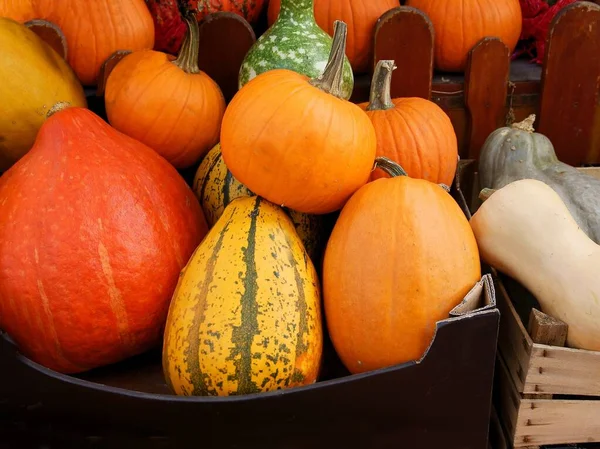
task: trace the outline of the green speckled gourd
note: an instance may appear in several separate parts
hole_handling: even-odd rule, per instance
[[[237,198],[247,196],[256,196],[247,187],[236,179],[228,169],[223,159],[219,143],[207,153],[207,154],[198,168],[194,180],[193,189],[201,205],[210,229],[218,221],[228,204]],[[284,210],[292,220],[297,233],[313,263],[319,264],[325,242],[325,228],[323,220],[323,216],[303,213],[284,208]]]
[[[282,0],[279,16],[273,24],[255,43],[247,54],[240,69],[239,78],[239,88],[261,73],[274,69],[287,69],[304,74],[311,78],[315,78],[322,74],[328,61],[333,39],[317,25],[314,15],[314,9],[313,0]],[[342,86],[343,99],[349,99],[353,91],[354,83],[352,68],[347,57],[345,57]]]
[[[534,131],[533,126],[536,115],[532,115],[520,123],[516,123],[509,127],[501,127],[489,135],[481,150],[479,162],[479,176],[481,188],[497,190],[515,181],[526,179],[536,179],[550,186],[560,197],[579,226],[593,241],[600,244],[600,180],[588,175],[573,167],[558,160],[551,141],[545,136]]]

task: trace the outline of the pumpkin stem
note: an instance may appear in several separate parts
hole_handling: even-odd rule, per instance
[[[482,189],[479,195],[479,199],[482,201],[486,201],[492,194],[496,192],[496,189],[493,189],[486,188]]]
[[[49,118],[56,113],[71,106],[71,102],[58,102],[52,106],[48,111],[45,118]]]
[[[179,67],[185,72],[189,74],[196,74],[201,72],[198,66],[199,48],[199,26],[196,19],[193,15],[189,14],[184,17],[184,19],[187,25],[187,31],[178,56],[172,63]]]
[[[384,110],[391,109],[395,107],[392,101],[390,85],[391,87],[392,72],[397,68],[394,63],[394,60],[380,60],[377,64],[373,76],[370,91],[370,95],[369,104],[366,110]]]
[[[382,170],[386,173],[391,177],[404,176],[409,176],[406,172],[400,165],[388,158],[383,156],[381,156],[376,158],[374,163],[373,170],[378,168]]]
[[[530,133],[534,133],[533,123],[535,122],[536,116],[535,114],[531,114],[525,119],[521,122],[517,123],[514,123],[510,126],[514,129],[519,129]]]
[[[328,61],[323,73],[315,79],[310,80],[310,84],[318,88],[339,98],[343,98],[342,88],[343,72],[343,65],[345,56],[345,52],[347,32],[347,24],[337,19],[334,23],[334,34],[333,41]]]

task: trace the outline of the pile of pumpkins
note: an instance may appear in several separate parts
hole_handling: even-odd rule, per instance
[[[481,218],[502,195],[499,190],[486,201],[471,225],[449,193],[458,162],[457,140],[450,119],[436,104],[421,98],[391,98],[389,89],[395,61],[378,61],[373,74],[370,101],[359,105],[348,102],[358,61],[369,51],[359,45],[360,29],[330,16],[331,36],[315,24],[319,0],[271,1],[273,24],[248,53],[240,71],[240,89],[227,106],[218,85],[198,68],[198,16],[182,15],[185,30],[177,57],[155,50],[157,14],[171,2],[145,6],[143,0],[96,1],[98,21],[118,11],[131,19],[110,25],[68,20],[79,6],[78,0],[32,0],[30,14],[11,15],[22,22],[38,15],[57,24],[66,37],[66,60],[20,21],[0,17],[0,40],[11,43],[0,61],[2,108],[0,147],[5,171],[0,178],[0,325],[30,359],[61,373],[78,373],[121,361],[162,344],[164,376],[174,393],[184,395],[227,395],[256,393],[314,383],[321,373],[324,333],[328,332],[338,356],[350,373],[367,372],[423,358],[434,337],[435,328],[481,279],[479,242],[486,262],[499,253],[488,240],[494,226]],[[108,44],[131,50],[108,75],[105,92],[106,122],[87,108],[82,85],[95,85],[103,59],[117,49]],[[87,34],[115,32],[128,42],[96,37],[95,51],[86,52]],[[197,166],[193,187],[188,185],[177,170]],[[394,6],[379,0],[383,12]],[[329,233],[326,219],[335,221]]]

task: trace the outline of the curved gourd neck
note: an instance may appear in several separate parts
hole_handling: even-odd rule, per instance
[[[280,10],[277,21],[289,21],[293,20],[297,22],[302,21],[315,21],[314,10],[314,0],[281,0]]]

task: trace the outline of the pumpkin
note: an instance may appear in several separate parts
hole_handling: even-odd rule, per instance
[[[218,143],[205,157],[196,172],[193,183],[193,189],[200,202],[209,226],[212,227],[222,215],[224,210],[229,203],[240,196],[255,196],[252,192],[235,178],[228,169],[222,157],[220,145]],[[284,209],[293,221],[296,230],[313,262],[317,263],[320,259],[324,236],[324,224],[321,216],[301,213],[288,209]]]
[[[464,71],[470,50],[482,39],[489,36],[499,37],[509,49],[511,54],[515,48],[520,36],[522,24],[522,16],[519,0],[448,0],[444,2],[437,0],[407,0],[406,5],[414,7],[426,13],[433,24],[435,32],[434,53],[434,60],[435,66],[439,71],[458,72]]]
[[[387,157],[401,165],[411,178],[421,178],[436,183],[440,183],[450,186],[453,181],[458,161],[458,151],[457,138],[452,124],[448,116],[436,103],[420,98],[403,98],[391,99],[390,90],[392,72],[395,68],[393,60],[381,60],[377,64],[371,85],[370,102],[358,104],[367,114],[373,123],[377,136],[377,155]],[[387,176],[382,170],[378,169],[371,174],[372,180]]]
[[[154,50],[165,52],[171,54],[177,54],[185,37],[187,29],[186,24],[181,15],[178,4],[178,0],[145,0],[153,19],[155,34]]]
[[[289,218],[282,209],[258,197],[240,197],[231,202],[195,252],[182,273],[170,306],[165,332],[163,351],[163,371],[168,384],[177,395],[235,395],[257,393],[310,384],[316,382],[321,362],[323,341],[319,283],[316,272],[299,239]]]
[[[180,0],[182,8],[186,13],[189,12],[194,14],[198,21],[202,20],[209,14],[217,12],[231,12],[241,16],[251,24],[255,25],[261,15],[264,7],[268,0],[221,0],[217,1],[211,0]]]
[[[269,70],[278,69],[289,69],[312,78],[321,75],[327,63],[332,45],[332,38],[318,26],[315,20],[313,9],[313,0],[284,0],[282,9],[279,19],[264,33],[256,41],[246,55],[240,69],[239,78],[239,87],[242,87],[256,76]],[[343,78],[342,85],[342,98],[349,99],[353,93],[354,81],[352,68],[348,59],[344,56]]]
[[[600,265],[600,246],[594,242],[581,230],[558,194],[544,182],[533,179],[524,179],[508,184],[492,193],[484,191],[484,196],[490,196],[472,217],[470,221],[483,260],[497,269],[517,280],[536,297],[544,313],[564,321],[568,326],[567,344],[572,347],[596,351],[600,351],[600,280],[597,269]]]
[[[52,105],[58,102],[67,102],[74,106],[86,107],[87,103],[82,86],[65,60],[31,30],[11,19],[0,17],[0,42],[2,42],[2,56],[0,60],[0,96],[3,108],[0,118],[0,172],[6,170],[32,147],[39,129],[46,119],[46,114]]]
[[[111,72],[107,81],[105,96],[106,112],[110,124],[120,131],[146,144],[158,152],[178,169],[186,168],[194,164],[218,142],[221,122],[225,109],[225,100],[219,87],[205,72],[201,72],[198,67],[199,33],[197,20],[193,18],[187,18],[188,34],[178,58],[172,61],[168,54],[151,50],[133,52],[121,60]]]
[[[160,343],[170,301],[181,270],[207,231],[207,226],[200,207],[191,190],[175,169],[150,148],[118,132],[89,110],[71,106],[55,113],[42,125],[33,149],[0,178],[0,325],[14,340],[23,354],[43,366],[64,373],[76,373],[116,362],[145,351]]]
[[[341,73],[343,61],[346,25],[339,21],[330,59],[323,75],[315,79],[284,69],[271,70],[258,76],[236,93],[225,113],[221,131],[221,148],[226,165],[235,177],[252,191],[274,203],[304,213],[323,214],[339,210],[352,194],[368,181],[375,157],[376,139],[374,128],[366,114],[356,105],[341,98]]]
[[[376,22],[384,13],[400,5],[399,0],[314,0],[314,14],[318,25],[330,35],[333,36],[333,24],[336,19],[348,23],[350,31],[348,35],[347,54],[353,69],[357,73],[366,73],[372,68],[374,35]],[[268,12],[268,20],[269,26],[276,21],[282,2],[287,0],[270,0]]]
[[[37,15],[33,0],[2,0],[0,3],[0,18],[10,18],[18,22],[23,23],[36,18]]]
[[[468,222],[457,203],[441,186],[425,180],[409,178],[399,166],[387,158],[378,157],[377,165],[392,176],[371,182],[359,189],[342,209],[326,247],[323,266],[323,296],[328,330],[337,353],[350,373],[366,372],[422,358],[433,340],[437,322],[446,318],[480,279],[481,273],[477,244]]]
[[[128,50],[133,51],[145,49],[152,49],[154,45],[154,27],[151,15],[143,0],[109,0],[86,2],[79,0],[45,0],[37,2],[37,7],[40,18],[48,20],[57,24],[63,32],[66,38],[68,47],[68,61],[82,83],[87,86],[95,86],[102,65],[116,50]]]
[[[543,181],[557,192],[582,230],[596,243],[600,243],[600,180],[583,173],[575,168],[559,161],[550,140],[542,134],[535,132],[533,125],[536,115],[531,115],[522,122],[500,128],[491,133],[485,142],[480,152],[479,169],[480,185],[484,188],[499,189],[514,181],[528,178]]]

